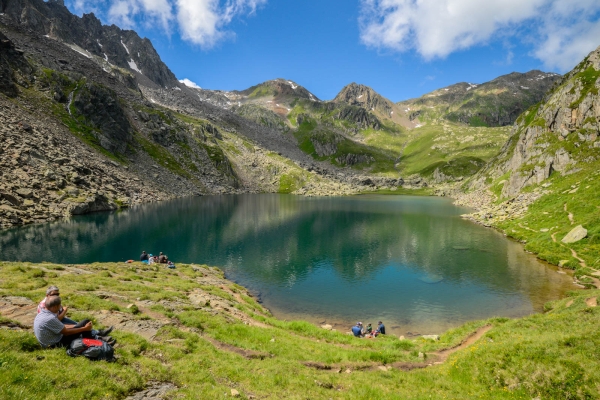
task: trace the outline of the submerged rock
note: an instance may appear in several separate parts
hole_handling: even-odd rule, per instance
[[[444,278],[442,276],[436,275],[428,275],[428,276],[417,278],[421,281],[428,284],[435,284],[440,282],[443,281]]]

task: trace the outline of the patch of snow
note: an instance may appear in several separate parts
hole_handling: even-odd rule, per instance
[[[152,103],[156,103],[156,101],[154,99],[150,98],[150,99]]]
[[[468,91],[473,88],[479,87],[478,86],[477,84],[473,84],[469,83],[470,86],[466,89]]]
[[[273,103],[273,101],[267,101],[267,103]]]
[[[406,111],[410,111],[412,109],[408,108],[407,109]]]
[[[105,52],[104,54],[103,52],[105,61],[109,62],[107,61],[109,61],[107,56]]]
[[[182,90],[178,87],[173,87],[173,90],[177,90],[181,91]]]
[[[139,51],[137,54],[139,59],[140,57],[141,59]]]
[[[528,90],[529,88],[530,87],[521,86],[522,89]]]
[[[125,49],[128,55],[129,53],[130,55],[130,53],[127,47],[123,42],[121,39],[121,43]]]
[[[360,95],[357,99],[361,99],[363,96],[364,95]]]
[[[103,70],[108,73],[112,72],[111,71],[107,69],[104,67],[103,66]]]
[[[50,36],[48,35],[43,35],[43,37],[50,38]],[[0,15],[2,15],[1,13]]]
[[[424,126],[421,124],[418,124],[414,127],[417,128]]]
[[[309,94],[310,100],[314,102],[316,101],[316,100],[312,94]]]
[[[238,102],[238,107],[241,107],[241,102]]]
[[[100,47],[103,48],[103,46],[100,42],[98,38],[97,41],[97,42]]]
[[[393,113],[395,112],[391,111],[391,115],[395,114]]]
[[[280,107],[280,104],[276,104],[277,107]]]
[[[450,90],[446,88],[446,89],[443,90],[448,91]]]
[[[77,48],[73,48],[71,49],[86,57],[91,59],[92,57],[88,54],[86,53],[88,52],[78,50]]]
[[[137,65],[133,59],[131,59],[128,63],[130,68],[135,71],[141,74],[143,74],[141,70],[137,67]],[[166,90],[166,87],[165,88]]]
[[[189,79],[185,78],[180,80],[179,81],[179,82],[184,84],[185,86],[196,89],[201,89],[201,87],[194,82]]]
[[[291,86],[294,91],[298,86],[296,85],[294,85],[294,83],[290,81],[286,82]]]

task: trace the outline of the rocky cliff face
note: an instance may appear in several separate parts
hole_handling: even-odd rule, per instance
[[[534,70],[526,73],[511,73],[482,84],[473,84],[464,82],[449,86],[424,95],[417,99],[407,100],[397,104],[411,111],[411,118],[432,119],[441,118],[474,126],[501,126],[512,125],[520,114],[541,100],[545,94],[561,77],[561,75]]]
[[[513,135],[496,158],[475,177],[471,186],[475,188],[484,186],[486,181],[506,176],[502,190],[502,197],[512,197],[520,193],[524,187],[543,183],[552,173],[568,174],[579,171],[584,164],[600,159],[600,97],[598,93],[600,86],[600,47],[582,61],[574,70],[567,74],[549,94],[539,103],[520,116],[513,129]]]
[[[123,30],[114,25],[108,26],[102,25],[93,13],[85,14],[80,18],[70,13],[61,0],[51,0],[46,2],[42,0],[0,0],[0,11],[21,26],[39,35],[45,35],[63,42],[76,45],[82,49],[87,57],[94,56],[113,65],[129,70],[156,85],[164,87],[175,87],[180,85],[175,76],[162,61],[149,40],[140,38],[135,31]]]

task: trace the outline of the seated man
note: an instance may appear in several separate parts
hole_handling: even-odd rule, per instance
[[[362,335],[362,324],[363,323],[359,322],[354,326],[352,328],[352,333],[353,333],[355,337],[361,337]]]
[[[145,260],[146,262],[150,259],[149,258],[148,254],[144,251],[142,251],[142,253],[140,257],[140,261],[144,262]]]
[[[166,264],[167,262],[167,258],[161,251],[158,258],[158,262],[162,264]]]
[[[377,334],[381,334],[385,335],[386,334],[385,329],[385,327],[382,321],[379,321],[378,324],[378,328],[376,332]]]
[[[116,339],[106,336],[112,331],[112,327],[100,331],[92,329],[92,323],[86,320],[76,325],[66,325],[61,322],[56,315],[61,307],[61,298],[58,296],[52,296],[46,300],[45,305],[46,308],[41,310],[34,320],[34,333],[38,341],[43,348],[64,347],[69,347],[72,341],[78,338],[80,335],[85,338],[93,338],[102,340],[111,345],[116,344]]]
[[[45,304],[49,297],[55,296],[59,296],[59,288],[56,286],[49,286],[46,292],[46,297],[42,300],[40,302],[37,309],[38,315],[43,309],[47,309],[46,308]],[[61,306],[58,312],[57,316],[60,321],[64,324],[69,324],[74,325],[78,323],[66,317],[66,312],[67,314],[68,307],[63,307]]]

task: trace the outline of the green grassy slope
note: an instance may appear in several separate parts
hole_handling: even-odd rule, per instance
[[[496,128],[470,127],[460,124],[447,123],[443,124],[430,124],[414,129],[408,133],[408,138],[400,161],[399,168],[404,175],[419,174],[423,176],[431,176],[437,167],[447,175],[455,178],[469,176],[477,172],[482,165],[496,154],[509,136],[509,128],[504,127]]]
[[[118,339],[116,364],[68,358],[63,350],[40,350],[31,331],[0,329],[0,397],[13,399],[122,398],[142,389],[151,382],[171,382],[176,386],[168,398],[213,398],[229,396],[233,387],[244,398],[326,399],[330,398],[441,399],[488,398],[503,399],[560,398],[578,399],[597,398],[600,381],[600,335],[597,330],[600,309],[586,304],[586,298],[600,295],[600,291],[573,292],[572,297],[547,305],[548,312],[517,320],[495,319],[470,323],[444,334],[438,342],[423,340],[403,340],[390,336],[371,340],[354,338],[344,333],[328,331],[300,321],[284,322],[274,318],[248,295],[245,289],[223,279],[218,270],[204,266],[179,265],[175,271],[134,263],[78,265],[76,271],[70,266],[0,262],[0,295],[24,296],[34,301],[42,299],[46,285],[57,284],[61,289],[65,304],[72,307],[71,315],[76,318],[90,317],[100,326],[105,316],[100,310],[110,310],[140,324],[155,321],[165,322],[152,341],[118,328],[112,335]],[[488,323],[492,328],[474,344],[453,354],[442,364],[407,371],[408,368],[435,362],[436,350],[457,345],[471,333]],[[194,293],[211,298],[205,304],[191,301]],[[11,325],[2,317],[0,327]],[[136,307],[126,308],[127,303],[135,303]]]

